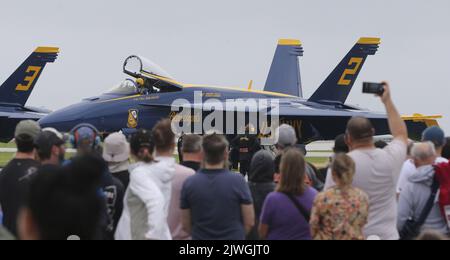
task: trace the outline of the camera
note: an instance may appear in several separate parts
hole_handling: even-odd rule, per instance
[[[376,83],[368,82],[364,82],[363,85],[363,93],[374,94],[379,95],[379,96],[383,95],[384,91],[384,84],[382,83]]]

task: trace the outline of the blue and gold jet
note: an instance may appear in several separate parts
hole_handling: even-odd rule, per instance
[[[133,78],[126,80],[110,91],[100,96],[86,99],[79,103],[65,108],[46,116],[39,121],[43,127],[53,127],[66,133],[79,123],[89,123],[97,127],[99,131],[106,134],[120,130],[126,133],[132,132],[139,128],[151,129],[159,119],[176,116],[178,108],[173,105],[175,100],[183,99],[192,104],[195,109],[203,109],[203,118],[212,111],[201,107],[201,103],[210,98],[224,102],[231,99],[279,99],[279,118],[281,122],[294,126],[296,130],[301,143],[307,143],[318,140],[331,140],[345,131],[347,121],[354,116],[364,116],[372,120],[376,129],[376,135],[384,135],[389,133],[387,122],[385,114],[376,113],[345,104],[347,98],[368,56],[373,55],[377,52],[380,42],[380,38],[361,38],[308,100],[303,98],[300,72],[299,57],[303,56],[303,48],[300,40],[283,39],[279,41],[265,86],[264,91],[253,90],[251,84],[246,89],[186,84],[179,82],[158,66],[142,57],[136,56],[131,56],[125,61],[124,72]],[[418,138],[423,130],[430,125],[437,124],[436,120],[439,116],[426,117],[419,115],[405,117],[410,131],[411,138]],[[202,93],[200,100],[195,99],[195,93]],[[197,121],[202,119],[192,118],[187,120]]]
[[[38,47],[19,67],[0,87],[0,142],[5,142],[10,141],[13,137],[15,128],[18,122],[25,119],[38,120],[51,111],[42,109],[27,107],[25,105],[47,63],[53,63],[56,59],[59,52],[59,48],[51,47]]]

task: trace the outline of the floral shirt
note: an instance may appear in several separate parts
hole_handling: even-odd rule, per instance
[[[310,224],[311,226],[313,239],[318,240],[364,240],[363,228],[367,224],[369,208],[368,196],[362,191],[356,188],[349,188],[348,190],[344,191],[336,187],[333,187],[326,191],[321,193],[316,197],[312,211]]]

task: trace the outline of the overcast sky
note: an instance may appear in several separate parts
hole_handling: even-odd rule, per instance
[[[378,100],[372,96],[361,94],[361,81],[390,81],[393,89],[395,101],[403,114],[421,113],[428,114],[442,114],[446,117],[440,122],[450,135],[450,0],[417,1],[413,0],[381,0],[373,1],[351,0],[316,0],[312,1],[298,0],[228,0],[148,1],[84,0],[71,1],[59,0],[2,0],[0,12],[0,34],[2,41],[0,51],[0,81],[4,81],[37,45],[59,46],[62,51],[57,62],[46,67],[27,105],[57,109],[104,92],[123,79],[122,64],[127,55],[138,54],[145,56],[159,64],[181,82],[246,87],[250,79],[254,81],[255,88],[263,88],[278,38],[297,38],[302,40],[305,52],[300,62],[305,97],[309,97],[361,36],[374,36],[382,38],[382,45],[376,56],[369,57],[350,96],[348,103],[379,111],[383,109]]]

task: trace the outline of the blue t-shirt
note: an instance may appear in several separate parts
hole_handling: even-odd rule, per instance
[[[252,205],[252,198],[248,186],[242,175],[233,173],[227,170],[208,170],[202,169],[195,175],[188,178],[184,183],[181,195],[181,209],[191,209],[192,227],[192,238],[195,240],[244,240],[246,235],[242,218],[241,205]]]

